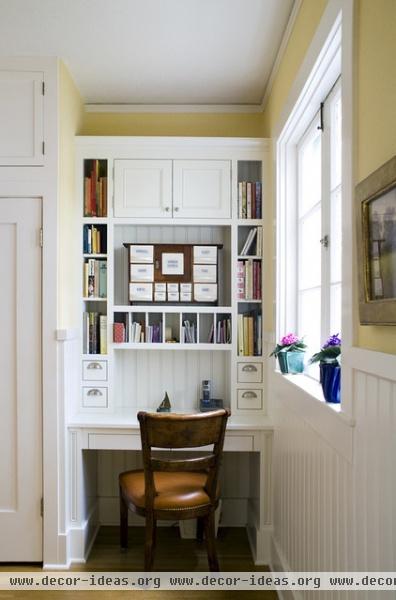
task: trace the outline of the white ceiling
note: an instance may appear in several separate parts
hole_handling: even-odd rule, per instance
[[[171,104],[260,104],[295,0],[0,0],[0,56],[59,56],[66,63],[86,103]]]

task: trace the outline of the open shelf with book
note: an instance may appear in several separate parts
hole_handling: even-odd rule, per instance
[[[221,398],[234,415],[252,415],[253,404],[245,399],[263,383],[262,343],[263,287],[263,211],[265,196],[266,142],[258,140],[223,140],[220,145],[208,139],[206,145],[172,139],[169,147],[160,139],[157,147],[151,138],[141,146],[137,138],[111,138],[78,138],[77,151],[78,193],[82,207],[80,224],[82,285],[81,290],[81,379],[82,395],[78,410],[115,412],[121,407],[158,406],[166,389],[174,409],[198,409],[202,380],[211,379],[214,397]],[[183,194],[192,192],[192,205],[187,197],[176,197],[172,184],[166,190],[174,197],[164,199],[156,177],[159,153],[169,167],[167,177],[174,177],[173,169],[180,164],[191,179]],[[152,207],[148,209],[149,197],[139,198],[139,181],[144,181],[144,195],[154,193]],[[250,379],[240,364],[261,374],[261,381]],[[211,188],[214,174],[218,177],[220,162],[222,166],[221,184]],[[226,203],[223,184],[227,179],[232,184]],[[218,215],[216,194],[220,194],[223,209]],[[205,191],[199,191],[200,182],[205,180]],[[207,200],[209,210],[201,210]],[[262,408],[256,414],[266,414]]]

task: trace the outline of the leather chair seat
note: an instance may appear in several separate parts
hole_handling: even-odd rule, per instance
[[[157,494],[154,499],[154,510],[176,510],[194,508],[210,504],[210,499],[204,488],[207,478],[207,474],[203,472],[162,472],[154,472],[154,481]],[[119,478],[120,484],[123,490],[124,497],[137,507],[145,509],[145,490],[144,471],[140,470],[134,470],[126,472],[120,474]]]

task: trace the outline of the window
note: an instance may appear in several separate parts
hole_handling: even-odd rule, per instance
[[[330,334],[341,333],[341,164],[341,88],[339,80],[335,85],[304,133],[296,143],[296,230],[295,234],[297,261],[295,294],[296,308],[296,321],[294,329],[299,336],[304,336],[310,354],[317,352],[323,342]],[[317,368],[309,368],[308,373],[317,377]]]

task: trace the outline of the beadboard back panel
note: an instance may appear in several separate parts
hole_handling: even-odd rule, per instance
[[[274,526],[272,564],[273,570],[312,571],[393,571],[396,563],[396,469],[394,464],[396,453],[396,380],[394,367],[384,376],[384,368],[378,369],[382,376],[362,371],[361,349],[347,358],[351,368],[354,412],[353,451],[351,460],[329,444],[326,439],[298,414],[298,402],[293,410],[290,398],[282,398],[283,389],[277,390],[273,381],[272,400],[276,428],[274,443]],[[326,592],[326,598],[353,598],[352,592]],[[360,590],[359,597],[369,600],[374,592]],[[316,592],[300,592],[295,598],[309,598]],[[375,360],[380,360],[378,353],[367,353]]]
[[[203,379],[210,379],[212,383],[212,398],[222,398],[228,406],[230,402],[229,378],[230,360],[229,351],[210,351],[202,352],[195,350],[189,350],[185,352],[177,352],[170,350],[140,350],[116,351],[116,358],[114,362],[115,376],[115,408],[131,407],[136,413],[136,409],[154,409],[158,407],[167,391],[173,409],[177,411],[193,411],[198,409]]]

